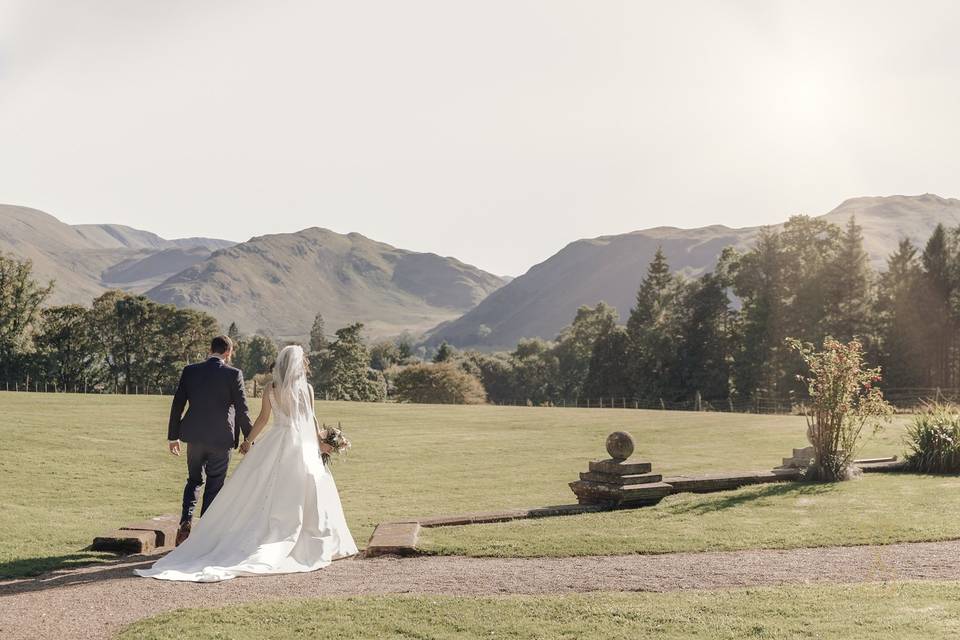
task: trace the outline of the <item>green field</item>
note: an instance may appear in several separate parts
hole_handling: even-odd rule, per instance
[[[350,526],[362,547],[377,522],[406,517],[573,502],[567,482],[576,478],[589,459],[602,456],[605,434],[619,428],[630,430],[638,441],[638,452],[664,473],[768,469],[804,441],[804,421],[796,417],[618,410],[343,403],[320,403],[318,411],[327,422],[341,420],[356,445],[347,458],[335,462],[334,470]],[[170,398],[0,393],[4,421],[0,423],[2,508],[0,516],[0,576],[16,576],[87,561],[97,556],[81,550],[100,532],[145,517],[178,511],[186,461],[166,453],[165,426]],[[624,553],[690,549],[922,540],[960,537],[960,481],[956,479],[889,475],[831,487],[763,487],[706,496],[672,497],[653,509],[488,526],[430,530],[426,538],[428,549],[471,554],[546,555],[577,553]],[[902,424],[896,424],[868,443],[865,455],[900,453]]]
[[[593,638],[614,639],[654,638],[660,640],[761,638],[765,639],[854,638],[861,640],[931,640],[955,638],[960,634],[960,584],[895,583],[848,586],[829,586],[667,593],[626,593],[553,596],[511,596],[474,598],[389,596],[241,606],[212,610],[192,610],[170,613],[136,623],[119,635],[120,640],[158,640],[170,638],[277,640],[296,636],[346,640],[372,638],[414,638],[436,640],[456,638],[567,639]]]

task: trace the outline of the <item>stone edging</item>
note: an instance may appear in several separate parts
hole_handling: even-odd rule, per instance
[[[568,504],[542,507],[523,508],[486,512],[478,512],[447,516],[433,516],[385,522],[377,525],[369,541],[364,556],[369,557],[388,555],[408,556],[416,554],[420,529],[424,528],[505,522],[513,520],[571,515],[642,507],[638,505],[614,507],[591,504]],[[145,554],[172,549],[180,520],[176,514],[167,514],[109,531],[94,539],[90,550],[115,552],[123,554]],[[671,487],[670,493],[706,493],[729,490],[750,485],[799,480],[800,469],[781,468],[772,471],[665,477],[661,481]],[[905,470],[905,462],[890,457],[855,461],[864,472],[892,472]]]
[[[386,522],[377,525],[364,552],[365,558],[387,555],[410,556],[418,553],[417,546],[421,528],[505,522],[514,520],[620,510],[632,508],[643,508],[639,505],[615,507],[600,505],[571,504],[544,507],[524,508],[490,512],[469,513],[451,516],[428,517]],[[802,469],[781,468],[772,471],[664,477],[662,482],[671,486],[671,494],[682,493],[707,493],[730,490],[750,485],[797,481],[801,477]],[[859,460],[855,461],[863,472],[896,472],[905,470],[906,463],[893,457]]]

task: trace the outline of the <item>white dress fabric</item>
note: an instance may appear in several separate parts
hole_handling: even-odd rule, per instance
[[[148,569],[136,571],[141,576],[169,580],[200,582],[217,582],[240,576],[309,572],[325,567],[334,560],[356,554],[358,549],[346,523],[337,489],[328,467],[321,461],[311,407],[304,407],[302,402],[295,402],[294,416],[285,414],[278,396],[285,391],[271,389],[274,424],[256,443],[235,470],[186,541]]]

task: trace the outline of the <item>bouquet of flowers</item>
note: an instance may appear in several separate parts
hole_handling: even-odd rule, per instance
[[[332,453],[341,454],[345,452],[351,448],[351,442],[343,433],[340,423],[336,427],[328,426],[324,424],[318,435],[320,443],[328,445],[333,449]],[[331,454],[322,452],[321,456],[324,464],[328,464]]]

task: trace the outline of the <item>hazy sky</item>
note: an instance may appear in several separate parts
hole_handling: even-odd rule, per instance
[[[0,202],[38,207],[68,222],[114,222],[144,228],[168,237],[202,235],[237,239],[322,225],[339,232],[356,231],[400,247],[451,255],[496,273],[518,275],[573,240],[654,226],[751,225],[783,220],[791,212],[824,213],[849,196],[930,193],[960,197],[960,3],[928,1],[562,1],[154,0],[0,0]]]

